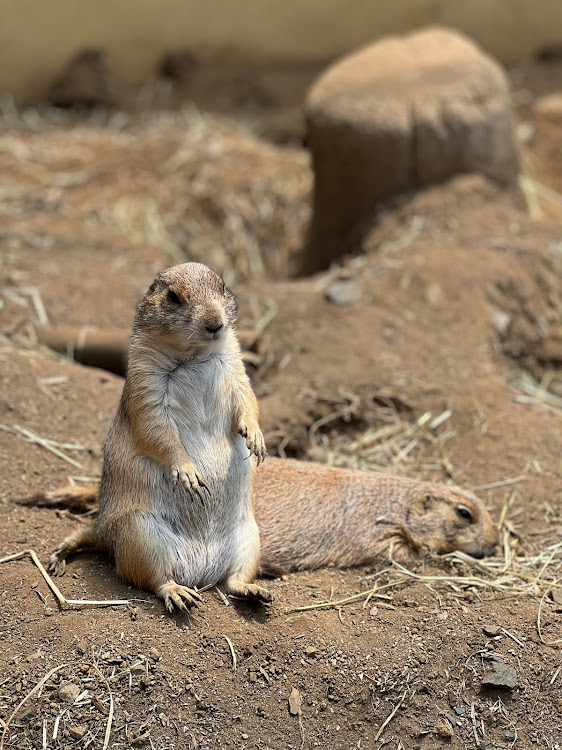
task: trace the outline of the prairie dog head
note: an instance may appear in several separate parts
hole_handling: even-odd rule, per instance
[[[499,540],[498,531],[483,503],[479,498],[470,492],[456,487],[428,483],[420,491],[410,510],[407,521],[408,527],[416,542],[434,552],[444,554],[458,549],[476,558],[492,555]]]
[[[158,274],[138,306],[134,329],[137,334],[156,339],[160,345],[167,345],[176,350],[183,351],[209,345],[221,339],[225,333],[235,322],[238,307],[235,297],[218,275],[205,265],[197,263],[185,263],[167,269]]]

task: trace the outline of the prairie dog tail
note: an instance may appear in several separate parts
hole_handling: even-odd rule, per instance
[[[32,495],[14,499],[15,503],[27,506],[59,508],[64,508],[74,512],[83,513],[97,509],[98,505],[98,496],[99,484],[93,484],[81,487],[77,486],[69,486],[46,492],[40,492]]]

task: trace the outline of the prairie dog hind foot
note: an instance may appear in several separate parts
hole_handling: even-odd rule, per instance
[[[82,528],[71,534],[59,544],[50,557],[48,562],[47,571],[50,575],[59,576],[64,575],[66,567],[66,558],[73,554],[79,550],[88,548],[93,549],[103,550],[103,544],[101,546],[92,523],[85,528]]]
[[[175,608],[182,611],[186,611],[193,607],[198,608],[204,601],[198,592],[195,590],[179,584],[172,580],[161,586],[155,591],[156,595],[162,599],[168,612],[172,613]]]
[[[265,604],[271,603],[274,599],[273,595],[266,589],[254,584],[245,582],[239,579],[236,579],[227,581],[226,586],[227,593],[228,593],[236,597],[244,598],[254,602],[261,602]]]

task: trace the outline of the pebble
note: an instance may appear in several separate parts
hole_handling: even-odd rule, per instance
[[[501,634],[501,626],[493,624],[487,624],[482,627],[484,635],[491,637],[495,637]]]
[[[512,742],[516,741],[517,739],[517,734],[511,730],[507,730],[504,735],[506,740]]]
[[[290,694],[288,699],[289,707],[289,713],[294,716],[301,714],[301,694],[297,689],[293,687]]]
[[[517,684],[517,672],[513,667],[505,663],[500,655],[493,654],[486,657],[491,663],[490,667],[485,674],[482,680],[482,684],[484,687],[500,689],[513,689]]]
[[[87,725],[71,725],[68,727],[68,731],[72,738],[78,740],[82,739],[85,735],[87,731]]]
[[[81,692],[81,688],[77,685],[71,682],[67,682],[62,684],[58,690],[58,695],[59,699],[67,702],[72,703],[77,699]]]
[[[338,306],[349,306],[354,304],[360,300],[360,290],[357,284],[350,281],[335,281],[327,290],[325,294],[326,301]]]

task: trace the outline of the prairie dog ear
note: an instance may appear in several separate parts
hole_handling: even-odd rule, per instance
[[[416,519],[420,521],[435,508],[436,504],[439,502],[438,498],[427,491],[425,491],[420,493],[412,504],[409,514],[411,518]]]
[[[423,511],[427,512],[433,508],[437,501],[437,499],[430,493],[426,492],[423,497],[422,501],[422,505]]]

